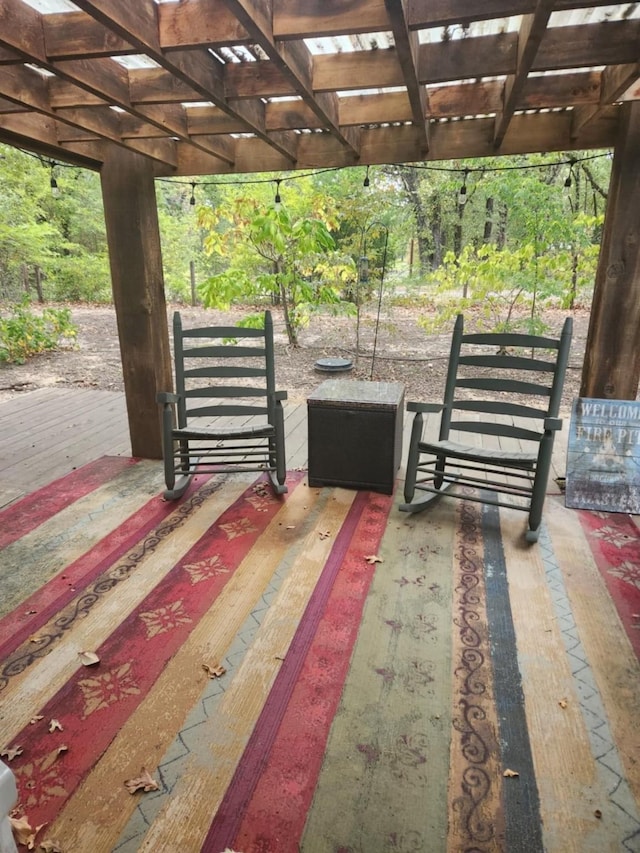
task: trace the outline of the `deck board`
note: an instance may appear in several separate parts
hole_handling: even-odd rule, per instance
[[[131,449],[124,394],[93,389],[63,388],[55,387],[26,392],[0,403],[1,438],[0,447],[0,507],[103,455],[130,455]],[[284,403],[287,465],[290,469],[305,469],[308,463],[306,402],[295,400]],[[564,476],[568,427],[567,415],[563,429],[556,439],[551,477]],[[411,431],[412,417],[406,412],[403,424],[403,445],[400,478],[404,477],[404,468]],[[425,417],[424,436],[432,439],[437,438],[439,419],[434,413]],[[555,484],[550,481],[550,490],[558,492]]]

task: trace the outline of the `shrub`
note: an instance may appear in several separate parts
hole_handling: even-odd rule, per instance
[[[22,302],[12,307],[10,316],[0,316],[0,361],[21,364],[29,357],[42,352],[54,350],[60,347],[65,340],[72,340],[77,336],[77,330],[71,320],[70,309],[62,309],[44,308],[41,314],[34,314],[27,299]]]

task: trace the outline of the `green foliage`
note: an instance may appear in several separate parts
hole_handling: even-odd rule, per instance
[[[42,271],[42,285],[45,299],[104,301],[110,299],[110,291],[106,239],[99,178],[96,174],[76,168],[55,166],[58,196],[53,197],[50,182],[52,169],[49,165],[8,146],[0,146],[0,191],[3,201],[0,211],[0,299],[16,300],[24,289],[23,280],[25,267],[32,282],[36,265]]]
[[[329,229],[333,214],[325,198],[305,197],[298,186],[298,197],[292,190],[288,197],[289,204],[278,209],[243,196],[237,197],[215,211],[208,208],[199,210],[199,222],[209,230],[204,242],[206,252],[230,257],[229,268],[209,278],[198,288],[204,302],[207,306],[224,307],[236,302],[267,298],[282,305],[289,342],[297,346],[299,330],[308,322],[312,312],[320,306],[330,306],[334,309],[341,304],[342,279],[351,263],[335,251],[335,242]],[[317,215],[305,215],[305,207]]]
[[[260,282],[250,278],[244,270],[233,268],[209,277],[198,285],[198,291],[205,306],[222,310],[227,310],[237,301],[243,300],[252,302],[269,291],[270,287],[262,287]]]
[[[198,223],[195,206],[190,204],[191,188],[184,185],[167,181],[159,181],[156,185],[156,194],[162,250],[163,274],[166,296],[169,301],[183,303],[191,303],[191,265],[193,261],[196,282],[215,271],[215,266],[211,264],[202,249],[204,234]]]
[[[311,175],[256,175],[246,180],[229,174],[210,181],[158,180],[156,186],[166,295],[169,301],[191,302],[191,264],[204,303],[224,309],[233,304],[269,302],[282,305],[291,342],[315,311],[354,311],[377,291],[386,258],[385,296],[396,288],[400,300],[450,306],[452,312],[466,299],[487,311],[486,323],[509,323],[514,310],[527,308],[534,319],[537,307],[550,304],[566,307],[589,302],[595,274],[612,158],[579,152],[424,164],[420,167],[396,165],[323,170]],[[0,299],[15,302],[23,294],[26,278],[32,287],[39,269],[45,300],[102,302],[112,298],[99,176],[95,173],[42,160],[0,144]],[[362,255],[368,258],[370,281],[360,282],[358,272]],[[60,193],[54,198],[49,184],[54,172]],[[459,189],[464,178],[467,204],[459,204]],[[282,198],[282,210],[272,208],[276,189]],[[192,189],[197,203],[190,205]]]
[[[528,243],[515,248],[499,249],[491,244],[482,245],[477,249],[468,243],[457,258],[452,252],[446,255],[443,265],[430,276],[433,286],[432,294],[438,305],[438,314],[425,317],[420,323],[430,332],[449,326],[452,316],[471,308],[487,328],[499,331],[513,330],[517,324],[530,332],[542,332],[541,322],[534,309],[550,305],[569,308],[571,275],[576,275],[576,286],[582,293],[594,280],[599,248],[594,245],[583,246],[578,254],[575,244],[562,245],[538,255],[535,245]],[[520,309],[515,320],[516,308]]]
[[[23,364],[30,356],[47,351],[58,349],[66,341],[76,338],[77,330],[72,321],[69,309],[60,309],[44,308],[41,314],[35,314],[30,306],[30,302],[26,299],[10,309],[8,316],[0,316],[0,361]]]

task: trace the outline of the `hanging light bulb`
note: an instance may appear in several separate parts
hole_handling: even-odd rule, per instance
[[[367,188],[370,186],[369,169],[369,164],[368,166],[367,164],[365,177],[363,181],[363,187]]]
[[[194,181],[191,184],[191,194],[189,202],[190,205],[193,206],[196,204],[195,193],[195,189],[196,185]]]
[[[280,188],[281,179],[276,179],[276,192],[274,200],[274,206],[277,211],[279,211],[281,207],[281,203]]]
[[[60,193],[55,175],[54,170],[57,165],[55,161],[51,161],[50,166],[51,168],[50,185],[52,195],[56,198],[58,197]]]
[[[569,161],[569,173],[567,177],[564,182],[564,187],[569,189],[572,185],[574,175],[573,170],[574,166],[577,161],[570,157]]]
[[[468,170],[465,170],[463,180],[462,186],[460,188],[458,195],[458,204],[462,205],[466,204],[467,200],[467,188],[466,184],[467,180]]]

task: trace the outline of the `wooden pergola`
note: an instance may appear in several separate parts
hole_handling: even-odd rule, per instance
[[[495,156],[519,153],[612,148],[615,156],[582,381],[582,396],[635,399],[640,377],[640,204],[640,12],[638,4],[567,0],[209,0],[0,0],[0,140],[64,162],[100,171],[132,443],[133,455],[155,458],[162,454],[155,390],[171,387],[171,369],[154,180],[158,176],[201,176]]]

